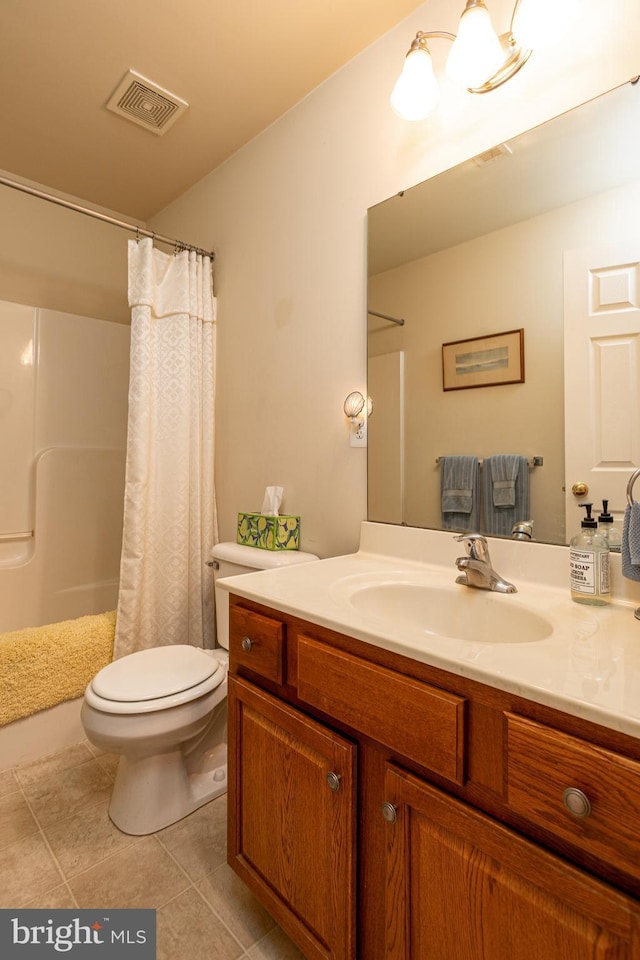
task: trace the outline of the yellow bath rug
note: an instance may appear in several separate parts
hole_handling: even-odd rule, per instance
[[[116,611],[0,634],[0,726],[82,695],[87,684],[97,672],[112,661]]]

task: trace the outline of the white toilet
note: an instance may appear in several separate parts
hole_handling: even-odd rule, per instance
[[[232,543],[219,543],[211,553],[216,585],[216,622],[218,647],[210,651],[186,645],[169,645],[141,651],[122,657],[99,671],[86,689],[80,717],[90,743],[120,757],[109,813],[116,826],[126,834],[145,835],[172,824],[227,790],[226,702],[229,634],[228,593],[217,589],[217,579],[319,559],[315,555],[293,551],[269,551]]]

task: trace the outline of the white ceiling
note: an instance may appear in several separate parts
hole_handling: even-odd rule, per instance
[[[422,4],[414,0],[146,0],[0,0],[0,169],[143,221],[159,211],[258,134],[374,40]],[[105,104],[129,68],[190,103],[189,110],[161,137],[107,110]]]

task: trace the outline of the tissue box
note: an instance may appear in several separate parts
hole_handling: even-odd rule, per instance
[[[237,543],[270,550],[299,550],[300,524],[300,517],[284,515],[278,516],[267,516],[257,513],[238,513],[237,531]]]

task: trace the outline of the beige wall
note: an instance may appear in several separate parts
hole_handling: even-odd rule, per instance
[[[638,218],[629,212],[640,210],[640,182],[544,214],[370,278],[370,300],[379,310],[408,318],[403,328],[377,324],[377,331],[369,336],[370,356],[405,351],[406,469],[405,521],[411,525],[440,527],[439,473],[434,460],[441,455],[513,453],[544,457],[544,466],[531,471],[531,512],[538,540],[565,543],[564,516],[563,252],[580,247],[595,230],[602,245],[638,235]],[[496,388],[442,393],[441,343],[523,327],[525,331],[525,383]]]
[[[121,229],[4,186],[0,184],[0,300],[32,305],[122,323],[131,322],[127,299],[127,233]],[[113,212],[94,208],[129,222],[129,218]],[[85,206],[84,200],[65,197]],[[46,192],[55,193],[46,187],[35,185]],[[9,179],[16,180],[15,174],[5,173]]]
[[[219,300],[217,455],[217,485],[221,537],[233,538],[236,511],[259,509],[266,484],[282,484],[285,489],[284,509],[302,515],[302,548],[326,556],[356,549],[360,522],[366,515],[366,450],[350,447],[341,405],[348,391],[366,386],[366,209],[384,198],[629,79],[637,71],[640,42],[640,8],[624,0],[583,0],[581,21],[561,47],[534,56],[514,81],[485,97],[473,97],[446,84],[439,112],[423,123],[408,125],[394,116],[388,105],[389,94],[411,39],[418,29],[455,30],[461,4],[432,0],[353,61],[154,220],[155,229],[217,250],[216,289]],[[512,5],[504,0],[491,0],[495,26],[505,29]],[[448,50],[445,41],[433,41],[433,57],[442,64]]]

